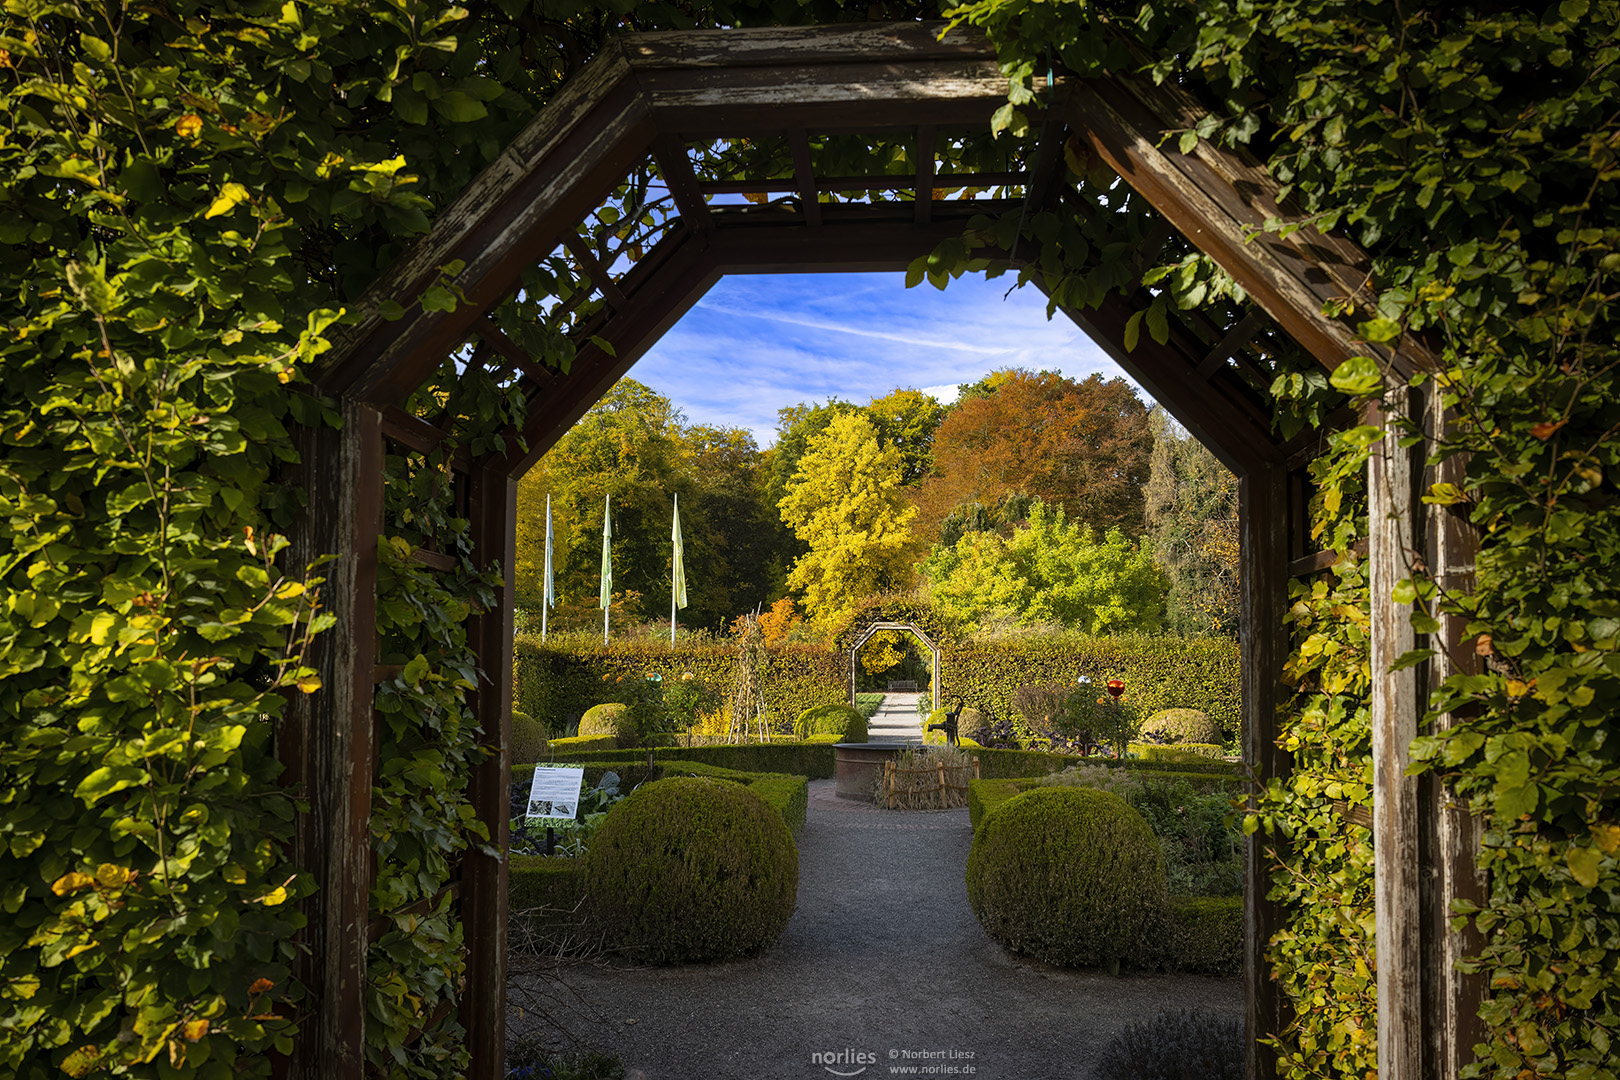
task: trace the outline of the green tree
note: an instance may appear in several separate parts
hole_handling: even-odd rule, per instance
[[[1006,623],[1028,625],[1051,624],[1092,634],[1156,631],[1162,627],[1166,579],[1147,552],[1112,528],[1099,541],[1089,526],[1066,521],[1062,507],[1049,507],[1037,498],[1029,507],[1027,524],[1014,530],[1010,539],[988,530],[965,533],[954,546],[937,545],[921,566],[934,602],[944,613],[971,632]]]
[[[812,439],[780,505],[782,518],[810,548],[795,564],[787,583],[803,594],[811,619],[825,629],[836,625],[865,597],[909,583],[913,542],[910,526],[917,509],[906,504],[900,494],[901,456],[897,448],[880,446],[875,428],[863,414],[845,411],[834,417],[823,433]]]
[[[1155,438],[1149,481],[1144,492],[1149,537],[1155,558],[1168,577],[1167,624],[1178,633],[1236,635],[1239,621],[1238,528],[1237,479],[1201,443],[1179,427],[1162,407],[1153,408],[1150,419]]]
[[[873,399],[865,410],[877,433],[880,445],[896,447],[901,457],[901,483],[912,484],[932,474],[934,468],[933,447],[935,433],[943,419],[945,410],[938,400],[917,390],[898,388],[883,397]]]
[[[760,499],[761,454],[751,434],[743,429],[685,425],[683,415],[667,397],[628,377],[617,384],[519,483],[516,583],[521,603],[537,607],[541,600],[546,496],[551,494],[555,537],[554,566],[561,615],[552,623],[562,629],[594,616],[604,496],[613,496],[615,587],[635,596],[630,606],[631,617],[643,620],[667,619],[670,575],[670,518],[673,494],[680,493],[689,604],[680,616],[682,625],[712,628],[769,599],[771,590],[785,575],[780,539],[785,533],[774,510]]]

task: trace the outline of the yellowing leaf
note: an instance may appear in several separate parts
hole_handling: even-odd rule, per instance
[[[319,675],[310,674],[302,677],[298,680],[296,684],[299,690],[306,694],[311,694],[320,689],[323,685]]]
[[[204,216],[209,219],[228,213],[249,197],[247,189],[239,183],[229,182],[224,185]]]
[[[92,1045],[86,1045],[75,1050],[64,1059],[60,1066],[61,1070],[71,1077],[77,1078],[85,1075],[95,1068],[101,1054],[100,1048]]]
[[[267,906],[273,906],[278,905],[284,902],[288,899],[288,893],[284,887],[277,887],[255,901]]]
[[[1594,841],[1605,854],[1613,854],[1620,849],[1620,825],[1610,824],[1599,824],[1591,826],[1591,833]]]
[[[182,138],[195,138],[200,134],[203,124],[201,118],[195,114],[187,114],[176,121],[175,130]]]
[[[1592,888],[1597,885],[1599,877],[1599,867],[1603,856],[1601,851],[1595,847],[1571,846],[1566,853],[1566,861],[1572,875],[1578,883],[1587,888]]]
[[[51,887],[53,893],[59,896],[64,896],[94,883],[94,879],[89,875],[78,872],[70,872],[53,883]]]
[[[196,1042],[207,1034],[211,1023],[208,1019],[198,1019],[182,1024],[182,1037],[189,1042]]]
[[[131,871],[127,868],[108,863],[103,863],[96,869],[95,880],[100,887],[106,889],[115,889],[123,887],[133,876]]]

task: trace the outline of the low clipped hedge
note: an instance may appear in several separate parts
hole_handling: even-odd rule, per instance
[[[1115,794],[1082,787],[1043,787],[1017,795],[986,816],[975,833],[965,878],[970,905],[988,935],[1010,951],[1061,966],[1150,967],[1156,962],[1168,905],[1162,852],[1146,820]]]
[[[1164,940],[1164,964],[1172,970],[1204,974],[1227,975],[1239,973],[1243,965],[1243,948],[1244,902],[1242,897],[1171,897],[1168,913],[1169,921]]]
[[[652,750],[655,760],[683,760],[749,772],[787,773],[813,779],[831,778],[835,771],[835,752],[832,742],[773,741],[769,743],[750,743],[684,747],[659,747]],[[553,760],[581,762],[640,759],[644,764],[649,748],[624,749],[597,748],[580,751],[557,751]],[[554,749],[564,740],[553,740]]]
[[[1226,735],[1221,725],[1206,712],[1190,708],[1171,708],[1161,710],[1148,717],[1141,727],[1141,737],[1150,742],[1180,744],[1219,744],[1225,741]]]
[[[1127,745],[1127,752],[1146,762],[1171,763],[1188,763],[1197,764],[1210,760],[1225,761],[1226,747],[1216,744],[1191,743],[1171,745],[1134,742]]]
[[[840,704],[821,704],[809,708],[801,712],[792,725],[794,737],[799,740],[805,740],[815,736],[837,736],[837,741],[852,742],[866,742],[868,737],[867,719],[863,714],[851,706]]]
[[[1042,786],[1039,777],[1005,778],[986,778],[969,781],[968,803],[971,825],[976,831],[986,816],[997,807],[1022,793]],[[1133,774],[1144,779],[1157,779],[1169,781],[1184,781],[1201,793],[1217,791],[1238,792],[1243,787],[1244,779],[1234,774],[1219,774],[1201,771],[1183,771],[1177,770],[1136,769]]]
[[[706,777],[673,777],[642,786],[614,808],[594,837],[584,859],[585,896],[591,924],[609,946],[643,961],[663,964],[718,960],[755,953],[776,942],[795,908],[798,882],[798,860],[789,829],[760,796],[740,785]]]
[[[1033,750],[1018,750],[981,747],[974,752],[981,762],[980,776],[984,778],[1026,778],[1060,771],[1073,765],[1084,764],[1149,771],[1161,771],[1158,766],[1163,763],[1146,759],[1126,760],[1099,758],[1093,759]],[[1173,771],[1179,773],[1205,773],[1228,776],[1239,776],[1240,764],[1190,755],[1188,760],[1175,761]]]
[[[617,746],[617,737],[611,733],[604,735],[585,735],[552,739],[547,741],[541,752],[549,756],[547,760],[574,753],[607,750],[614,750]]]

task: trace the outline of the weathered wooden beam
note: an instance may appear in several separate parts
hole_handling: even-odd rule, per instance
[[[1199,364],[1195,373],[1199,379],[1207,379],[1251,341],[1263,324],[1264,316],[1261,312],[1251,310],[1214,346]]]
[[[806,225],[813,229],[820,227],[822,220],[821,205],[810,150],[808,132],[803,128],[796,128],[788,134],[794,165],[794,184],[800,200]]]
[[[1292,760],[1277,744],[1277,717],[1285,695],[1281,674],[1290,649],[1285,620],[1288,604],[1285,560],[1288,545],[1286,474],[1278,461],[1239,473],[1240,569],[1241,604],[1240,643],[1243,695],[1243,753],[1245,766],[1261,783],[1290,774]],[[1267,900],[1271,870],[1264,846],[1285,843],[1284,838],[1255,834],[1246,838],[1244,848],[1244,965],[1247,1080],[1271,1080],[1276,1074],[1275,1059],[1257,1040],[1280,1034],[1286,1026],[1284,1006],[1264,953],[1280,922],[1277,905]]]
[[[996,54],[982,33],[970,27],[958,27],[941,37],[944,24],[937,21],[850,23],[812,27],[768,27],[737,29],[649,32],[623,38],[626,58],[639,71],[670,69],[751,67],[769,70],[802,65],[823,65],[847,57],[859,57],[878,63],[925,60],[993,60]]]
[[[367,930],[371,879],[370,807],[373,766],[373,665],[375,653],[376,545],[383,521],[383,419],[378,411],[351,400],[343,404],[343,428],[300,431],[301,463],[308,489],[329,491],[331,497],[312,500],[293,536],[290,559],[299,566],[328,553],[339,557],[325,568],[319,596],[323,610],[337,618],[333,628],[315,639],[308,659],[323,683],[313,695],[294,695],[279,749],[310,808],[295,821],[294,862],[316,882],[319,890],[303,904],[307,923],[300,935],[299,977],[313,997],[288,1070],[298,1080],[336,1077],[345,1080],[363,1080]]]
[[[1410,744],[1418,733],[1419,701],[1416,669],[1391,670],[1396,660],[1415,647],[1410,608],[1393,600],[1394,586],[1409,574],[1416,552],[1414,450],[1399,445],[1400,423],[1413,417],[1412,389],[1404,386],[1390,390],[1370,420],[1386,429],[1369,460],[1369,552],[1371,704],[1378,1019],[1377,1030],[1379,1073],[1382,1080],[1421,1080],[1424,1018],[1422,977],[1423,924],[1419,877],[1419,812],[1417,780],[1406,775]]]
[[[356,392],[382,404],[399,403],[437,361],[460,345],[471,322],[506,294],[536,250],[551,250],[562,235],[599,203],[603,194],[643,155],[652,131],[645,127],[646,107],[633,85],[621,46],[611,41],[548,105],[436,220],[434,228],[381,275],[352,308],[352,322],[342,327],[315,381],[329,394]],[[464,264],[454,283],[468,299],[453,312],[422,311],[416,302],[456,259]],[[407,316],[392,323],[382,318],[382,304],[389,299],[406,306]]]
[[[504,578],[497,604],[472,618],[469,637],[477,652],[481,678],[469,701],[482,733],[481,744],[492,753],[473,770],[468,796],[477,817],[489,831],[491,847],[500,854],[509,850],[515,565],[516,480],[503,469],[484,466],[472,475],[469,512],[473,525],[473,559],[480,568],[497,562]],[[508,862],[504,854],[489,855],[475,844],[463,854],[461,912],[469,976],[461,998],[460,1017],[472,1057],[467,1080],[501,1080],[505,1075]]]
[[[1475,1061],[1473,1046],[1486,1040],[1478,1012],[1487,992],[1485,972],[1460,972],[1458,961],[1481,953],[1483,938],[1471,924],[1460,931],[1450,929],[1452,900],[1467,900],[1483,908],[1489,899],[1486,878],[1478,863],[1482,823],[1440,778],[1429,773],[1420,780],[1420,808],[1425,816],[1423,871],[1427,894],[1425,1015],[1432,1019],[1426,1046],[1425,1076],[1445,1080],[1460,1076],[1462,1067]],[[1428,505],[1425,515],[1425,554],[1430,575],[1446,596],[1465,596],[1473,593],[1480,535],[1468,519],[1465,505]],[[1440,629],[1427,640],[1435,652],[1427,673],[1430,690],[1452,675],[1479,675],[1485,666],[1464,617],[1436,611]],[[1438,394],[1425,395],[1424,432],[1431,449],[1449,438],[1454,420]],[[1464,488],[1467,455],[1453,454],[1425,467],[1422,490],[1438,483]],[[1466,717],[1446,712],[1435,717],[1434,732],[1443,732],[1466,722]]]
[[[1101,79],[1069,80],[1059,88],[1069,122],[1097,154],[1201,250],[1216,260],[1282,328],[1329,370],[1350,356],[1387,352],[1358,339],[1350,323],[1321,315],[1328,303],[1351,298],[1364,311],[1373,298],[1367,288],[1367,257],[1352,242],[1305,227],[1287,238],[1263,228],[1268,220],[1301,218],[1276,200],[1277,184],[1252,157],[1202,141],[1190,155],[1164,143],[1165,133],[1193,127],[1204,111],[1171,87],[1155,87],[1130,76],[1116,75]],[[1406,375],[1436,365],[1434,353],[1425,343],[1409,334],[1401,339],[1392,358],[1395,368]]]
[[[503,332],[491,318],[484,316],[475,321],[474,330],[481,339],[503,358],[508,366],[524,375],[541,387],[552,385],[559,375],[532,358]]]
[[[576,232],[568,232],[563,237],[563,244],[578,262],[589,278],[593,286],[611,306],[623,310],[627,305],[627,301],[609,273],[582,238]]]
[[[814,178],[814,187],[818,192],[912,190],[919,183],[915,175],[871,175]],[[970,172],[937,174],[932,181],[934,186],[950,189],[1027,185],[1032,174],[1014,171]],[[773,179],[750,179],[731,181],[699,182],[697,186],[703,194],[753,194],[797,188],[797,177]]]
[[[693,231],[704,232],[713,229],[713,220],[697,182],[684,140],[675,135],[663,134],[653,140],[652,153],[661,177],[670,191],[683,222]]]
[[[929,224],[932,214],[934,179],[936,171],[936,126],[925,124],[918,126],[915,147],[915,195],[914,222],[921,227]]]

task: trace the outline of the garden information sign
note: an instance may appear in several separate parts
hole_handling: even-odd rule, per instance
[[[577,814],[584,774],[584,766],[569,766],[549,764],[539,764],[535,767],[526,816],[531,819],[573,821]]]

